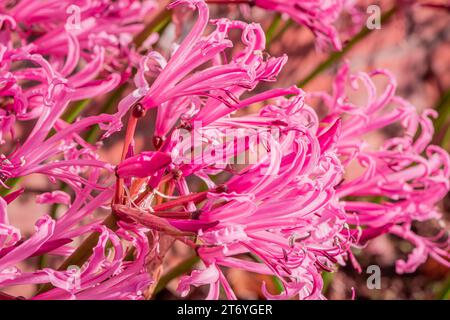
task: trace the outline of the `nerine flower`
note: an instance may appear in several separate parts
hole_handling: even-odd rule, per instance
[[[343,264],[348,260],[358,267],[350,249],[380,234],[390,232],[420,245],[413,255],[421,263],[428,253],[441,259],[448,254],[431,242],[411,233],[408,224],[414,220],[418,203],[409,197],[398,204],[380,203],[386,209],[394,208],[392,214],[374,213],[370,204],[347,200],[345,191],[361,190],[381,196],[385,192],[391,197],[392,187],[380,189],[386,177],[400,165],[409,173],[415,170],[421,178],[425,171],[436,175],[437,179],[426,180],[431,188],[446,187],[429,199],[429,205],[435,213],[435,204],[448,191],[448,154],[432,146],[435,168],[430,172],[426,167],[413,170],[409,167],[416,161],[424,164],[419,155],[429,145],[429,123],[404,101],[394,96],[395,86],[391,80],[385,92],[378,97],[369,76],[362,73],[350,79],[360,79],[368,89],[368,104],[362,107],[349,103],[343,91],[344,70],[337,76],[332,97],[322,93],[305,94],[297,88],[275,89],[241,100],[234,98],[255,85],[243,89],[242,85],[230,87],[226,80],[221,83],[222,87],[214,87],[214,73],[209,74],[209,83],[201,83],[203,73],[210,72],[209,68],[190,74],[180,74],[181,82],[173,81],[182,70],[192,70],[190,56],[195,56],[195,44],[191,38],[206,20],[202,15],[208,12],[201,1],[184,2],[199,7],[200,19],[167,64],[163,62],[161,72],[150,87],[138,78],[136,82],[144,85],[122,101],[117,115],[121,118],[132,105],[140,108],[165,107],[164,115],[169,118],[170,126],[156,128],[157,148],[162,152],[172,154],[172,161],[147,178],[138,177],[127,184],[130,191],[125,203],[114,207],[120,216],[176,238],[195,248],[205,266],[180,280],[179,290],[185,296],[191,286],[210,285],[208,298],[218,298],[221,286],[229,299],[236,297],[223,272],[222,267],[237,268],[278,277],[283,283],[284,291],[277,297],[262,287],[267,298],[321,298],[322,281],[320,275],[323,271],[330,272],[336,263]],[[412,126],[407,129],[406,137],[389,139],[380,154],[363,151],[364,144],[358,138],[364,134],[398,121]],[[352,159],[358,159],[362,165],[370,165],[369,170],[361,177],[350,182],[345,181],[348,166]],[[330,108],[329,112],[322,120],[303,100],[316,96],[322,97]],[[257,114],[234,116],[233,111],[269,99],[275,99],[275,103],[267,105]],[[194,191],[188,181],[194,176],[202,180],[208,191]],[[260,156],[252,163],[238,162],[237,166],[229,165],[233,158],[248,158],[257,151]],[[401,143],[411,154],[389,152],[391,145]],[[226,79],[232,75],[225,72],[232,62],[217,67],[217,72]],[[416,142],[412,139],[420,122],[426,128]],[[224,174],[227,181],[217,184],[214,180],[218,173]],[[178,112],[176,107],[190,105],[189,114]],[[407,264],[399,262],[399,272],[413,269]],[[255,35],[253,47],[261,48],[260,37]],[[394,103],[392,111],[379,111]],[[196,235],[197,243],[185,239]],[[384,165],[392,157],[397,158],[392,164]],[[293,93],[293,99],[278,98]],[[183,124],[170,130],[179,119]],[[163,105],[172,98],[178,99],[171,104]],[[244,25],[227,21],[226,25]],[[169,73],[176,66],[179,73]],[[377,70],[373,75],[387,73]],[[345,114],[356,115],[354,120]],[[379,219],[389,223],[375,223]],[[252,32],[259,29],[251,27]]]
[[[4,143],[4,137],[10,133],[14,139],[14,121],[23,121],[38,118],[48,105],[57,98],[55,93],[65,86],[71,91],[71,102],[97,96],[114,88],[121,82],[126,81],[130,74],[131,66],[128,62],[130,56],[133,56],[132,37],[143,29],[142,18],[157,6],[151,1],[143,2],[130,0],[93,2],[79,1],[36,1],[22,1],[12,4],[5,2],[0,5],[0,101],[3,107],[0,113],[0,142]],[[81,70],[76,69],[82,66]]]
[[[78,188],[77,183],[89,183],[77,173],[84,168],[97,167],[112,170],[110,165],[98,160],[94,147],[83,141],[79,134],[91,126],[104,122],[111,122],[112,116],[100,115],[83,119],[74,125],[70,125],[61,118],[72,102],[94,98],[111,91],[129,76],[130,64],[123,68],[118,65],[120,56],[126,58],[133,54],[132,37],[143,29],[142,17],[157,6],[151,1],[142,2],[122,0],[113,4],[108,2],[62,1],[22,1],[14,5],[8,4],[0,5],[1,40],[0,45],[0,100],[2,107],[0,114],[1,143],[5,143],[8,135],[14,140],[15,122],[38,119],[33,129],[25,141],[15,150],[10,149],[8,155],[2,155],[0,169],[2,181],[35,173],[45,174],[52,179],[58,178],[73,187]],[[46,163],[47,159],[52,159],[51,163]],[[55,161],[55,156],[60,157]]]
[[[330,0],[326,1],[320,0],[230,0],[208,0],[207,2],[213,4],[235,4],[240,5],[245,17],[251,19],[250,8],[254,6],[267,10],[269,12],[277,12],[281,14],[285,17],[288,17],[298,24],[306,27],[311,30],[315,37],[317,48],[324,49],[330,47],[336,50],[342,50],[342,43],[338,29],[338,20],[344,13],[348,14],[351,21],[345,29],[346,33],[354,34],[361,27],[363,20],[362,12],[357,8],[354,0]]]
[[[284,284],[284,291],[279,297],[321,298],[321,271],[331,272],[335,263],[343,264],[348,259],[359,270],[359,266],[351,252],[350,248],[364,246],[369,240],[385,233],[390,233],[406,240],[416,247],[406,261],[397,260],[397,273],[412,272],[430,256],[447,266],[449,265],[448,242],[442,232],[432,238],[421,236],[412,229],[413,223],[441,219],[437,203],[449,192],[449,155],[438,147],[429,145],[433,133],[427,110],[421,116],[412,105],[395,95],[396,82],[387,71],[377,70],[370,74],[360,73],[350,76],[345,64],[336,78],[332,95],[321,93],[306,94],[307,101],[314,97],[321,97],[330,110],[320,121],[314,110],[303,104],[303,96],[264,107],[259,114],[219,120],[200,130],[206,131],[206,140],[225,141],[224,136],[235,130],[260,127],[276,126],[281,139],[265,144],[270,151],[260,161],[241,170],[225,184],[226,194],[212,194],[200,208],[199,221],[217,221],[217,225],[198,232],[200,247],[197,251],[205,264],[205,268],[181,279],[179,290],[184,295],[189,292],[189,286],[211,285],[208,298],[218,298],[220,285],[225,289],[228,299],[235,296],[220,267],[228,267],[277,276]],[[367,133],[397,123],[403,128],[397,136],[387,138],[378,150],[365,143]],[[359,89],[358,81],[368,90],[367,101],[363,106],[351,103],[345,91],[347,78],[355,90]],[[384,92],[378,95],[371,78],[379,75],[388,77],[389,82]],[[247,143],[236,144],[236,138],[232,141],[231,158],[251,147]],[[212,152],[207,148],[206,154],[211,163],[221,162],[224,153]],[[349,178],[355,161],[366,170],[357,178]],[[263,287],[263,291],[268,298],[276,297]],[[211,148],[218,150],[230,148],[226,145]],[[210,168],[204,165],[195,167],[204,170]],[[215,186],[210,178],[206,183]],[[262,141],[250,137],[248,141]],[[204,172],[198,177],[208,177]]]
[[[35,107],[30,112],[39,118],[25,141],[8,155],[2,155],[0,171],[2,175],[2,181],[11,178],[15,178],[33,173],[45,174],[50,177],[59,176],[63,181],[67,178],[79,179],[79,177],[66,170],[69,166],[74,168],[86,166],[101,167],[111,171],[110,165],[97,160],[97,156],[93,152],[93,147],[84,142],[78,134],[93,125],[103,121],[109,121],[111,116],[103,115],[88,117],[71,126],[60,118],[71,101],[92,97],[109,91],[118,84],[118,78],[114,76],[101,82],[97,80],[93,83],[85,83],[86,79],[82,81],[85,86],[77,87],[77,81],[72,81],[59,75],[43,57],[37,54],[19,54],[11,56],[11,60],[30,61],[36,64],[36,68],[28,68],[27,73],[31,75],[40,75],[38,79],[42,82],[37,89],[30,89],[34,96]],[[53,157],[61,154],[66,159],[56,162]],[[13,101],[20,101],[20,97],[13,95]],[[82,148],[75,152],[75,146],[81,144]],[[80,159],[76,164],[70,161],[74,159]],[[54,135],[50,136],[51,130],[57,130]],[[21,94],[21,89],[17,84],[18,94]],[[51,163],[44,163],[48,159],[52,159]],[[18,111],[18,118],[22,111]]]
[[[58,271],[48,268],[31,272],[22,272],[13,266],[18,262],[29,257],[46,253],[59,255],[62,250],[58,248],[62,243],[50,240],[55,229],[55,222],[47,217],[43,217],[37,223],[37,231],[33,236],[5,254],[0,250],[0,287],[27,284],[40,284],[51,283],[55,288],[37,295],[33,298],[38,300],[47,299],[137,299],[142,298],[143,291],[147,288],[151,281],[145,270],[145,258],[149,251],[146,237],[143,233],[136,235],[126,229],[120,230],[116,234],[105,228],[95,228],[86,231],[101,232],[99,242],[90,259],[81,269],[71,265],[67,270]],[[125,257],[128,251],[123,250],[119,235],[134,245],[128,248],[135,248],[136,260],[126,262]],[[114,255],[105,255],[108,240],[113,244]]]

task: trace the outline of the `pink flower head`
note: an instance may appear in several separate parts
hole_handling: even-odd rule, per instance
[[[286,14],[297,23],[308,27],[315,35],[318,46],[321,48],[331,45],[336,50],[342,50],[342,45],[336,28],[334,24],[343,10],[350,9],[353,1],[343,0],[334,0],[330,1],[314,0],[305,1],[299,0],[255,0],[255,5],[267,10],[273,11],[277,11],[281,13]]]
[[[265,36],[263,31],[259,25],[221,19],[212,21],[215,30],[204,36],[209,20],[209,11],[204,1],[179,0],[171,3],[170,8],[183,4],[198,10],[198,18],[190,32],[175,50],[168,62],[159,54],[152,52],[141,60],[139,70],[135,78],[137,89],[119,103],[117,116],[118,120],[135,104],[139,101],[146,109],[158,107],[155,134],[155,141],[163,141],[180,117],[188,128],[195,119],[210,122],[241,107],[246,103],[238,99],[244,92],[253,90],[260,81],[273,81],[287,60],[286,55],[279,58],[264,58]],[[241,39],[242,49],[233,52],[232,58],[228,60],[224,58],[225,53],[235,45],[227,35],[233,30],[241,31]],[[150,87],[145,78],[146,72],[150,71],[149,65],[150,61],[156,61],[159,65],[161,71]],[[109,134],[119,129],[121,125],[116,121],[109,128]],[[291,93],[290,91],[268,93],[273,97]],[[157,142],[159,148],[161,142]],[[212,116],[212,119],[205,119]]]
[[[132,157],[128,158],[119,164],[116,171],[119,177],[124,178],[133,177],[137,177],[142,178],[152,176],[156,172],[161,169],[167,166],[171,163],[171,159],[170,155],[160,152],[141,152],[141,153]]]
[[[52,192],[47,192],[39,195],[36,200],[36,203],[42,203],[40,204],[48,203],[52,204],[55,203],[59,203],[69,205],[71,201],[70,195],[65,192],[61,191],[56,191]]]

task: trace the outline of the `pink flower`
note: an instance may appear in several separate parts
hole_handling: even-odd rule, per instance
[[[36,232],[29,238],[19,243],[20,233],[5,220],[6,214],[5,205],[0,213],[0,287],[11,286],[30,283],[39,284],[51,283],[56,288],[38,295],[33,299],[98,299],[141,298],[143,290],[150,284],[149,276],[145,271],[145,263],[149,248],[146,237],[141,230],[131,229],[126,224],[121,224],[121,228],[115,233],[105,228],[93,225],[75,229],[71,232],[68,219],[61,219],[56,221],[47,216],[40,218],[36,224]],[[99,241],[89,261],[80,268],[73,266],[61,271],[46,268],[32,272],[23,272],[14,265],[32,256],[45,254],[66,255],[72,251],[63,247],[72,238],[92,230],[101,233]],[[129,242],[136,249],[134,261],[125,261],[126,252],[122,247],[121,238]],[[108,240],[114,245],[114,256],[105,254]],[[78,211],[87,215],[90,209],[98,207],[98,200],[94,200],[94,204]],[[72,227],[78,221],[76,215],[70,215],[70,210],[62,217],[72,219]],[[74,206],[78,205],[76,200]]]
[[[8,219],[7,212],[6,207],[7,209],[7,204],[3,198],[0,198],[0,252],[5,248],[11,247],[18,242],[21,237],[20,230],[10,225]]]
[[[279,58],[264,58],[262,51],[265,45],[265,34],[259,25],[221,19],[211,21],[216,29],[211,33],[204,35],[208,23],[209,13],[207,6],[203,1],[179,0],[171,3],[170,9],[182,4],[198,10],[198,18],[190,32],[177,48],[168,62],[156,52],[151,52],[141,60],[139,70],[134,80],[137,89],[120,102],[116,116],[118,120],[110,125],[107,135],[121,128],[120,120],[131,107],[139,102],[147,109],[158,107],[158,113],[154,139],[158,148],[176,122],[180,118],[185,122],[185,126],[189,127],[195,119],[207,122],[214,120],[244,106],[246,101],[239,101],[239,97],[247,91],[253,90],[260,81],[273,81],[287,60],[286,56]],[[228,49],[235,46],[227,36],[233,30],[240,30],[243,49],[233,53],[233,57],[228,62],[222,57]],[[149,64],[152,60],[159,64],[161,71],[150,87],[145,78],[145,74],[150,71]],[[294,93],[290,91],[274,91],[267,94],[273,97]],[[261,100],[269,98],[262,95]],[[192,118],[193,114],[197,114],[196,119]],[[206,120],[206,116],[215,118]],[[201,67],[201,71],[193,72]],[[209,64],[213,66],[204,67]]]
[[[0,64],[0,100],[5,106],[0,113],[0,143],[5,141],[4,135],[14,136],[14,122],[28,120],[37,118],[58,100],[58,104],[53,107],[53,114],[57,119],[66,106],[67,99],[74,101],[100,95],[113,89],[121,82],[126,81],[132,71],[128,58],[135,56],[132,48],[132,37],[143,29],[142,19],[157,7],[152,0],[140,1],[131,0],[105,1],[92,3],[48,0],[44,1],[32,0],[18,2],[12,5],[7,2],[0,4]],[[71,96],[63,98],[57,94],[65,90]],[[13,44],[16,37],[20,42],[19,46]]]
[[[396,82],[387,70],[350,74],[348,64],[339,69],[331,94],[320,92],[307,93],[296,87],[261,89],[257,85],[275,81],[287,60],[286,56],[270,57],[265,54],[265,35],[260,25],[221,18],[210,21],[208,7],[203,0],[176,0],[168,8],[185,5],[199,14],[188,35],[172,51],[167,60],[156,51],[144,52],[156,37],[152,34],[141,48],[135,48],[131,38],[144,29],[143,18],[156,7],[154,2],[126,0],[76,3],[72,24],[67,24],[66,10],[71,1],[28,0],[9,6],[0,3],[0,141],[6,153],[0,155],[0,182],[6,189],[8,180],[42,173],[52,183],[64,183],[70,192],[52,189],[37,196],[36,203],[64,205],[54,217],[44,214],[35,222],[35,231],[27,237],[8,221],[8,204],[18,199],[26,189],[20,188],[0,198],[0,288],[25,284],[46,284],[51,287],[34,295],[31,299],[142,299],[147,288],[158,279],[158,263],[165,257],[165,237],[184,243],[201,257],[201,267],[180,279],[178,290],[182,296],[188,295],[192,287],[210,286],[206,299],[219,299],[221,288],[228,299],[237,298],[222,268],[234,268],[279,278],[284,289],[278,294],[270,293],[264,283],[261,290],[268,299],[324,299],[322,274],[350,261],[356,269],[361,269],[351,249],[364,247],[371,239],[387,233],[407,240],[415,247],[407,258],[396,262],[397,273],[414,272],[429,256],[449,266],[448,240],[441,241],[442,231],[434,237],[426,237],[416,232],[413,225],[442,218],[437,203],[449,192],[450,160],[446,151],[430,144],[433,133],[430,110],[418,115],[413,106],[396,95]],[[341,11],[353,8],[352,3],[345,1],[257,1],[256,6],[285,13],[314,32],[320,46],[330,42],[336,50],[342,48],[334,25]],[[95,110],[71,123],[62,118],[73,103],[85,99],[98,99],[126,82],[135,68],[134,89],[119,102],[115,114],[95,114]],[[95,246],[74,265],[58,269],[40,267],[30,272],[19,269],[20,261],[45,254],[66,257],[74,253],[76,240],[94,232],[99,236]],[[114,166],[101,157],[98,148],[113,133],[122,129],[122,119],[130,111],[120,163]],[[148,109],[156,109],[155,130],[145,138],[153,142],[156,151],[137,150],[134,135],[137,124]],[[94,144],[88,143],[82,134],[96,124],[107,132]],[[16,125],[33,119],[31,130],[14,146]],[[388,127],[396,128],[395,133],[381,136],[380,145],[368,145],[366,138]],[[378,93],[372,78],[381,76],[388,80],[385,89]],[[328,108],[321,118],[312,107],[318,100]],[[116,223],[108,224],[99,218],[106,209]],[[352,92],[367,99],[361,103],[352,102]],[[260,106],[259,111],[237,112],[255,104]],[[355,176],[355,165],[360,173]]]
[[[350,247],[358,247],[370,239],[387,232],[403,238],[416,246],[407,261],[399,260],[396,267],[399,273],[412,272],[430,256],[448,266],[448,241],[438,242],[441,234],[431,238],[420,237],[411,230],[411,223],[440,218],[436,205],[449,191],[449,155],[440,148],[428,145],[432,137],[431,126],[426,112],[421,116],[405,101],[395,96],[395,82],[386,71],[379,70],[369,74],[348,75],[348,67],[344,66],[336,79],[332,96],[322,93],[306,94],[307,101],[320,96],[331,109],[321,122],[313,109],[304,103],[302,95],[264,107],[259,113],[219,120],[199,129],[207,141],[228,141],[223,145],[206,147],[207,158],[193,166],[187,162],[182,165],[183,176],[193,174],[204,180],[212,188],[216,187],[206,174],[212,169],[217,170],[224,153],[210,151],[209,147],[216,150],[231,150],[227,157],[234,157],[250,147],[255,152],[257,145],[237,142],[224,139],[227,135],[239,137],[238,130],[256,128],[255,134],[265,133],[265,138],[248,140],[266,145],[267,151],[261,159],[232,175],[224,185],[226,193],[210,195],[202,206],[198,219],[202,221],[218,222],[215,226],[199,229],[198,236],[202,243],[197,251],[209,271],[194,272],[191,278],[183,278],[179,288],[184,295],[187,291],[186,285],[210,285],[210,295],[214,296],[218,286],[230,287],[219,275],[210,276],[214,265],[242,269],[253,272],[275,275],[282,281],[285,290],[278,298],[297,296],[301,298],[321,298],[321,271],[332,271],[334,263],[344,264],[348,259],[359,269],[357,262],[350,251]],[[369,149],[362,135],[397,122],[404,125],[405,135],[387,139],[380,150]],[[361,81],[369,92],[367,103],[361,106],[351,103],[345,94],[344,85],[348,76],[354,89],[358,89],[357,80]],[[347,168],[354,159],[367,169],[360,177],[347,181]],[[377,95],[370,76],[387,75],[389,82],[385,91]],[[280,136],[275,140],[266,135],[270,127],[277,127]],[[381,197],[381,202],[367,201],[362,197]],[[254,261],[238,258],[246,254],[256,257]],[[264,289],[267,298],[277,298]],[[427,150],[428,159],[420,155]],[[420,125],[421,134],[414,138]],[[394,109],[386,107],[392,104],[398,105]]]
[[[38,295],[33,298],[37,300],[48,299],[80,299],[84,300],[115,299],[141,299],[143,292],[151,282],[149,276],[145,270],[145,259],[149,252],[149,247],[145,233],[134,230],[129,230],[125,224],[122,224],[122,228],[115,233],[103,227],[96,230],[97,232],[101,232],[99,242],[95,248],[93,254],[87,263],[76,273],[77,278],[73,279],[73,270],[63,271],[56,271],[49,269],[44,269],[34,275],[43,278],[44,282],[50,281],[56,288]],[[125,256],[127,252],[122,249],[121,237],[125,240],[130,241],[135,250],[135,259],[131,261],[126,261]],[[105,249],[108,241],[111,241],[114,249],[114,253],[113,257],[105,255]]]
[[[177,290],[180,291],[183,297],[189,293],[191,285],[198,287],[202,285],[210,285],[209,293],[205,300],[216,300],[219,298],[220,290],[220,283],[224,278],[223,274],[220,270],[216,265],[210,265],[209,267],[203,270],[197,270],[192,272],[191,276],[185,276],[181,278]],[[225,285],[224,288],[227,295],[231,298],[235,297],[229,285]]]
[[[303,298],[321,298],[320,292],[322,284],[320,274],[323,270],[330,271],[337,261],[343,263],[352,240],[345,219],[345,213],[336,198],[334,187],[341,180],[342,168],[339,161],[333,153],[322,149],[318,138],[315,133],[318,127],[317,117],[313,110],[303,104],[303,95],[287,100],[279,100],[277,104],[265,106],[258,114],[221,120],[221,130],[212,131],[220,135],[231,134],[244,126],[257,129],[256,133],[264,132],[259,143],[268,146],[269,151],[258,160],[230,178],[225,184],[225,193],[210,196],[203,206],[199,217],[200,221],[219,221],[216,226],[199,230],[198,237],[203,244],[197,251],[207,266],[216,265],[239,268],[258,273],[276,275],[283,283],[285,290],[280,296],[273,296],[263,289],[268,298],[287,298],[297,295]],[[208,168],[208,162],[191,173],[203,179]],[[276,140],[266,132],[273,126],[278,126],[279,136]],[[235,257],[248,254],[256,258],[253,262]],[[218,277],[211,283],[211,290],[219,285]],[[229,288],[225,278],[221,278],[219,283]],[[254,148],[259,145],[248,146],[244,143],[242,148]],[[203,127],[203,131],[209,131],[209,127]],[[184,166],[187,173],[189,164]],[[238,153],[246,150],[234,150]],[[215,160],[209,161],[214,166]],[[230,291],[229,297],[235,296]]]
[[[450,190],[450,159],[448,153],[437,146],[429,145],[433,134],[433,127],[429,117],[435,115],[433,110],[426,110],[421,114],[417,113],[416,108],[401,98],[395,95],[396,83],[392,75],[386,70],[377,70],[369,74],[361,73],[349,75],[349,67],[346,63],[340,70],[334,83],[332,95],[321,93],[311,93],[310,97],[321,97],[329,109],[329,113],[322,122],[329,123],[338,118],[342,119],[338,139],[335,145],[336,153],[341,159],[345,171],[350,171],[352,163],[358,163],[363,169],[363,173],[355,178],[344,177],[336,190],[347,215],[347,222],[352,225],[364,227],[364,235],[371,234],[370,237],[389,232],[410,242],[416,247],[408,263],[408,267],[400,260],[397,265],[397,270],[401,273],[414,271],[429,255],[446,265],[450,265],[448,252],[449,242],[437,243],[438,236],[434,241],[415,234],[411,229],[412,223],[441,219],[441,214],[437,205]],[[366,135],[392,125],[397,125],[398,133],[384,140],[382,145],[375,149],[364,141]],[[367,92],[367,101],[360,105],[352,103],[346,92],[348,82],[351,89],[359,90],[361,85]],[[388,84],[383,92],[377,93],[372,78],[382,76],[387,78]]]
[[[17,199],[25,189],[19,189],[0,199],[0,288],[23,284],[43,284],[50,283],[56,288],[33,297],[37,299],[116,299],[142,298],[143,290],[152,282],[145,269],[146,259],[150,246],[142,230],[121,223],[118,231],[114,232],[101,225],[103,221],[93,217],[93,212],[110,203],[113,193],[111,188],[114,169],[112,165],[100,160],[96,148],[85,141],[80,134],[92,126],[104,122],[112,122],[113,116],[104,114],[84,117],[71,124],[63,120],[62,116],[72,102],[98,97],[114,89],[129,76],[131,65],[127,61],[135,54],[131,45],[132,37],[143,29],[142,18],[156,7],[151,1],[135,1],[121,0],[114,3],[80,3],[79,7],[68,1],[38,1],[30,0],[11,5],[0,4],[0,24],[0,100],[2,107],[0,114],[0,142],[7,145],[8,154],[2,154],[0,160],[0,175],[2,184],[9,179],[22,177],[35,173],[43,174],[53,183],[57,181],[66,184],[74,194],[73,202],[67,193],[61,191],[47,192],[37,196],[36,203],[62,203],[68,206],[55,220],[44,214],[36,223],[36,232],[29,237],[22,237],[18,229],[9,224],[7,217],[7,204]],[[45,268],[30,272],[25,272],[16,267],[18,263],[31,257],[47,254],[67,257],[75,250],[68,243],[93,231],[101,233],[100,239],[93,255],[80,269],[56,270]],[[35,120],[31,131],[23,138],[18,146],[12,146],[17,122]],[[73,22],[81,25],[67,26],[68,14],[73,14]],[[134,260],[126,260],[127,250],[134,251]],[[107,254],[109,241],[114,244],[113,255]],[[72,4],[71,13],[65,10]]]

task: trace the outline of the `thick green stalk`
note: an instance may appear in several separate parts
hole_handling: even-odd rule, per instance
[[[61,117],[61,119],[67,122],[67,123],[71,123],[80,115],[82,111],[86,108],[90,101],[90,99],[85,99],[81,100],[70,103],[67,109]],[[52,136],[56,133],[55,129],[52,128],[48,134],[48,138]]]
[[[283,293],[285,289],[284,288],[282,281],[276,276],[272,276],[271,278],[274,285],[276,289],[278,294]]]
[[[101,233],[95,232],[88,236],[78,248],[77,250],[72,253],[72,255],[67,258],[64,262],[57,270],[66,270],[70,266],[74,265],[80,267],[88,260],[92,253],[92,249],[97,245],[100,234]],[[117,230],[117,224],[118,219],[115,214],[111,214],[106,217],[102,224],[113,231]]]
[[[62,119],[69,123],[72,123],[81,113],[88,105],[90,101],[89,99],[82,99],[84,100],[77,101],[72,104],[63,115]]]

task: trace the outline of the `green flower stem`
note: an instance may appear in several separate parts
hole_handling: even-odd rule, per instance
[[[334,279],[335,273],[331,272],[324,272],[322,273],[323,285],[322,294],[324,295],[328,292],[330,285]]]
[[[275,33],[279,26],[281,21],[281,14],[276,14],[273,19],[271,23],[266,32],[266,48],[269,48],[272,40],[275,34]]]
[[[2,186],[0,189],[0,196],[5,196],[12,192],[14,187],[17,185],[20,180],[20,177],[16,177],[18,178],[12,178],[8,179],[5,183],[9,188],[9,189]]]
[[[101,233],[95,232],[86,238],[86,239],[77,249],[77,250],[73,252],[71,256],[69,256],[59,268],[58,270],[66,270],[69,266],[74,265],[80,267],[88,260],[92,253],[92,249],[97,245],[100,234]],[[109,214],[101,224],[115,232],[118,228],[117,223],[118,219],[115,214]]]
[[[143,43],[151,34],[155,32],[159,32],[165,28],[169,24],[171,20],[171,12],[169,11],[163,5],[163,9],[155,15],[155,18],[134,38],[133,42],[138,49]]]
[[[94,232],[88,236],[76,250],[64,261],[58,269],[59,271],[67,270],[69,266],[76,266],[80,267],[88,260],[92,253],[93,248],[97,245],[99,239],[100,233]],[[115,214],[111,214],[101,223],[105,226],[115,232],[118,229],[117,224],[118,219]],[[53,288],[52,284],[46,283],[48,284],[43,285],[38,292],[38,294],[45,292]]]
[[[434,124],[437,130],[441,129],[444,124],[448,119],[449,121],[450,113],[450,89],[448,89],[442,96],[436,106],[436,110],[438,111],[439,115],[440,116],[436,119]]]
[[[449,123],[446,130],[444,137],[441,144],[440,144],[445,150],[450,151],[450,132],[449,127],[450,129],[450,123]]]
[[[107,113],[111,113],[127,87],[127,83],[124,83],[119,87],[108,95],[108,96],[100,111],[100,114]],[[86,142],[93,144],[98,138],[100,134],[100,129],[98,125],[94,125],[89,129],[85,135],[85,138]]]
[[[170,281],[182,275],[191,270],[194,266],[194,265],[200,261],[200,259],[197,255],[193,255],[180,263],[176,266],[174,267],[161,277],[158,282],[153,293],[153,296],[156,296],[161,290],[165,288]]]
[[[273,284],[274,285],[276,289],[279,294],[284,292],[284,287],[282,281],[276,276],[271,276]]]
[[[84,100],[77,101],[72,104],[64,114],[63,113],[62,119],[69,123],[72,123],[81,113],[88,105],[90,101],[89,99],[82,99]]]

